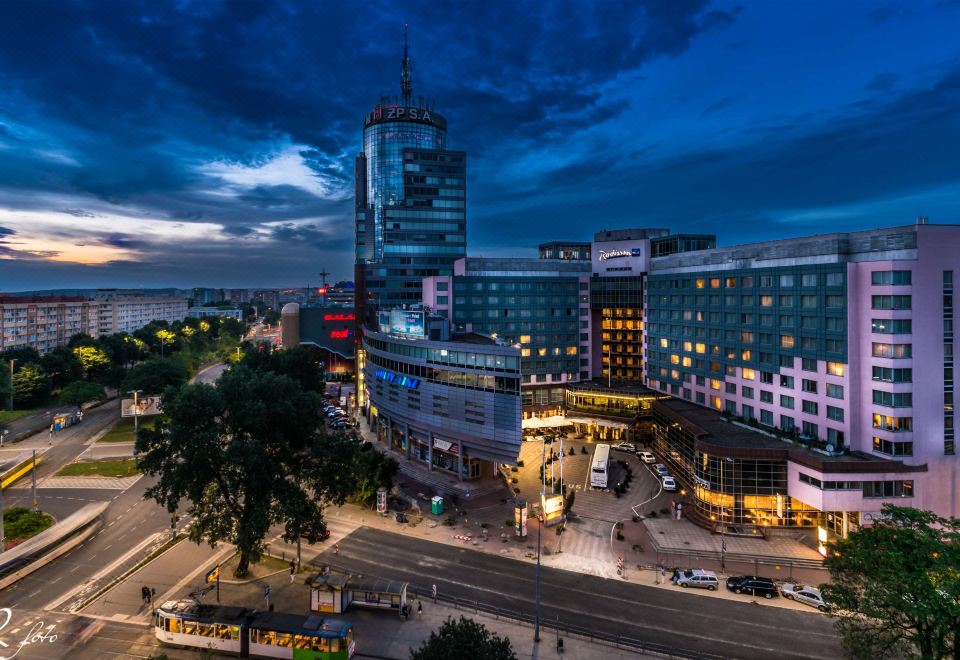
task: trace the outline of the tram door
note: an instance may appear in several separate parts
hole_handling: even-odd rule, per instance
[[[249,658],[250,653],[249,646],[249,623],[243,623],[240,627],[240,657],[245,658]]]

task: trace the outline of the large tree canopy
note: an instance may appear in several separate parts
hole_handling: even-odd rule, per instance
[[[190,502],[189,513],[195,518],[190,530],[191,539],[215,544],[223,540],[237,545],[240,554],[236,575],[246,575],[250,561],[255,561],[263,553],[265,536],[272,524],[284,524],[291,534],[311,526],[322,526],[324,502],[341,503],[353,492],[353,474],[360,449],[356,442],[342,435],[323,436],[317,395],[303,390],[294,379],[268,371],[256,372],[240,364],[224,374],[215,387],[204,384],[189,384],[178,390],[169,387],[164,394],[163,416],[154,429],[142,429],[137,442],[142,470],[160,478],[144,495],[173,510],[183,498]]]
[[[124,393],[134,390],[139,390],[146,394],[160,394],[168,387],[179,387],[187,381],[188,375],[186,368],[178,361],[156,358],[137,365],[131,368],[124,379],[121,388]]]
[[[302,388],[308,391],[322,392],[325,385],[323,378],[323,369],[316,351],[306,347],[298,346],[277,351],[263,350],[255,350],[245,351],[241,363],[245,366],[257,372],[266,372],[270,371],[287,376],[299,383]]]
[[[849,654],[858,658],[916,657],[937,658],[960,655],[960,520],[943,518],[926,511],[885,505],[886,519],[834,543],[825,564],[831,574],[831,582],[822,587],[825,598],[832,603],[839,630]]]
[[[516,660],[517,657],[508,638],[502,638],[489,632],[484,625],[462,616],[457,620],[448,617],[437,632],[432,632],[429,639],[417,650],[410,650],[410,660],[447,660],[453,658],[460,660]]]

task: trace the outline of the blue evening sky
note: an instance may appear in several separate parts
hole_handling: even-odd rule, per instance
[[[530,254],[537,243],[555,239],[589,240],[599,228],[664,225],[674,231],[717,233],[720,244],[912,223],[918,214],[940,223],[960,222],[960,4],[957,0],[848,2],[583,2],[482,2],[46,1],[0,3],[0,291],[85,286],[269,286],[314,284],[322,267],[342,278],[352,274],[352,160],[361,146],[361,120],[382,94],[398,93],[403,22],[409,23],[415,94],[431,97],[450,123],[450,146],[469,152],[468,241],[472,255]]]

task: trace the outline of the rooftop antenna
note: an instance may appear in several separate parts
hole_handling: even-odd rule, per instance
[[[325,302],[326,294],[328,286],[327,281],[327,276],[332,273],[328,273],[325,269],[318,273],[321,277],[321,307],[326,307]]]
[[[412,85],[410,61],[408,51],[408,24],[404,23],[404,53],[401,78],[401,88],[404,105],[409,106],[412,93]]]

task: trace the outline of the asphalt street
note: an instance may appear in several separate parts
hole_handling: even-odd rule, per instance
[[[823,615],[709,597],[684,590],[647,587],[555,569],[542,568],[542,618],[557,621],[681,649],[738,658],[837,658],[843,654],[829,618]],[[531,563],[363,527],[341,541],[338,557],[328,550],[312,561],[318,566],[327,563],[350,572],[410,582],[413,587],[428,592],[434,583],[441,593],[506,609],[533,614],[535,607],[535,566]]]

